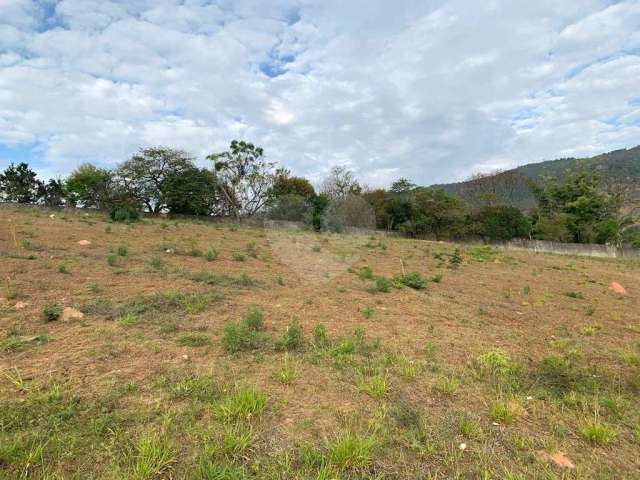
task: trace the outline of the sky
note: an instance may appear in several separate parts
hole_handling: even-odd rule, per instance
[[[232,139],[242,139],[264,147],[267,158],[317,182],[335,164],[351,168],[363,183],[377,188],[405,176],[422,185],[463,180],[473,174],[559,157],[587,156],[640,144],[640,0],[451,0],[124,0],[0,0],[0,169],[12,162],[27,161],[43,178],[64,176],[84,161],[112,168],[142,147],[161,145],[188,150],[206,167],[206,154],[225,150]]]

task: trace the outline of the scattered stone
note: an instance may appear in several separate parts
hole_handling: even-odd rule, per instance
[[[540,458],[544,461],[550,462],[562,469],[574,469],[576,468],[572,461],[568,458],[564,452],[558,451],[552,454],[550,454],[542,450],[539,454]]]
[[[82,319],[85,315],[80,311],[71,307],[65,307],[62,312],[60,316],[60,320],[65,321]]]
[[[609,290],[615,293],[623,295],[626,295],[627,293],[626,289],[619,283],[617,282],[612,282],[609,287]]]
[[[459,449],[462,451],[466,450],[467,447],[466,443],[460,443],[459,445]]]
[[[173,249],[167,249],[166,248],[165,253],[169,254],[173,253]]]
[[[186,361],[190,360],[189,359],[189,356],[185,354],[183,356],[182,354],[182,359]]]
[[[87,240],[81,240],[77,242],[79,244],[77,245],[86,246],[91,245],[91,241]]]
[[[49,218],[53,219],[57,217],[56,216],[55,214],[51,214],[50,213]]]
[[[20,301],[14,305],[14,307],[16,310],[20,310],[26,308],[28,305],[28,303]]]

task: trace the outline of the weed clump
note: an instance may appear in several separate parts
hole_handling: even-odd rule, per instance
[[[361,267],[360,268],[358,272],[358,277],[362,280],[369,280],[373,279],[373,272],[371,268],[367,265]]]
[[[266,403],[266,395],[257,390],[246,388],[238,388],[231,394],[224,399],[221,403],[216,406],[215,414],[225,422],[243,420],[248,420],[261,414],[264,410]]]
[[[377,277],[373,286],[369,290],[370,293],[388,293],[392,285],[392,282],[384,277],[381,276]]]
[[[496,375],[507,375],[511,370],[511,361],[508,355],[504,351],[497,349],[489,350],[479,355],[477,361],[482,371]]]
[[[200,347],[208,345],[211,342],[208,336],[197,334],[182,334],[178,339],[179,345],[183,346]]]
[[[62,312],[62,308],[57,304],[46,304],[43,308],[43,314],[46,322],[50,322],[58,320]]]
[[[256,349],[262,344],[262,336],[259,334],[262,329],[263,316],[260,309],[253,307],[245,316],[241,321],[237,323],[230,322],[224,325],[224,332],[221,341],[223,349],[228,353],[236,353]]]
[[[304,341],[303,332],[298,320],[294,319],[287,328],[280,339],[276,343],[275,348],[279,351],[284,351],[301,350],[304,346]]]

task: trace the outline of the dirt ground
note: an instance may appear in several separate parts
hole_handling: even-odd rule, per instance
[[[0,410],[0,478],[507,478],[640,478],[640,265],[639,261],[566,257],[406,239],[272,230],[209,222],[146,219],[130,225],[111,223],[102,214],[1,206],[0,215]],[[229,427],[214,413],[229,395],[242,387],[265,393],[264,412]],[[226,324],[239,322],[252,306],[262,310],[263,326],[257,346],[234,353],[222,347]],[[145,470],[144,435],[167,447],[167,458]],[[277,342],[298,321],[305,342],[285,352]],[[213,384],[210,400],[179,387],[194,378]],[[82,319],[46,321],[46,312],[68,307],[82,311]],[[419,290],[402,283],[402,276],[416,271],[427,283]],[[565,453],[575,468],[561,467],[540,452]],[[240,430],[252,438],[248,446],[232,448]],[[339,441],[349,434],[366,442],[345,447]],[[625,286],[626,296],[609,291],[612,281]],[[315,333],[321,323],[329,339],[325,346]],[[340,446],[360,451],[341,461]],[[499,352],[505,362],[486,360],[486,352]],[[373,394],[368,387],[380,379],[384,385]],[[497,405],[506,405],[511,415],[502,415]],[[291,381],[281,380],[286,370],[293,371]]]

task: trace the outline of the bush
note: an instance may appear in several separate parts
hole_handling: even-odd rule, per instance
[[[129,223],[138,220],[139,216],[138,210],[131,206],[117,205],[112,207],[109,215],[111,219],[116,222],[122,222]]]
[[[370,266],[364,266],[359,269],[358,275],[361,280],[366,280],[373,279],[373,272]]]
[[[263,324],[263,315],[261,310],[256,307],[252,307],[247,313],[243,319],[243,323],[250,329],[256,331],[262,330]]]
[[[281,351],[285,350],[289,351],[302,349],[304,345],[303,331],[297,319],[294,319],[283,334],[281,338],[276,342],[276,349]]]
[[[511,369],[511,362],[509,356],[501,350],[496,349],[494,350],[490,350],[483,353],[478,356],[477,360],[483,370],[493,374],[503,375],[509,373]]]
[[[214,261],[218,256],[218,252],[213,248],[209,248],[206,253],[206,260],[209,261]]]
[[[62,308],[56,304],[46,304],[43,308],[43,313],[46,321],[49,322],[57,320],[60,316],[62,312]]]
[[[411,288],[418,290],[423,289],[425,284],[425,280],[422,277],[419,272],[413,272],[406,274],[400,278],[400,282],[405,285]]]
[[[262,328],[262,313],[258,308],[254,307],[247,313],[241,322],[237,323],[228,322],[224,327],[224,332],[221,341],[224,350],[228,353],[236,353],[242,351],[252,350],[258,348],[262,342],[262,339],[259,332]]]
[[[392,285],[391,281],[387,279],[384,277],[377,277],[374,285],[370,290],[371,293],[381,292],[382,293],[387,293],[389,292]]]

